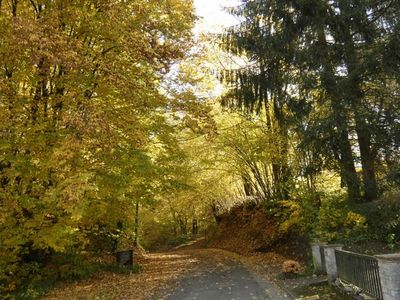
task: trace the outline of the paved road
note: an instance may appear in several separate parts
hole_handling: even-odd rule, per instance
[[[239,263],[235,260],[225,259],[224,261],[216,260],[214,265],[209,260],[196,271],[190,274],[183,279],[174,293],[166,298],[168,300],[262,300],[266,299],[271,300],[277,300],[286,299],[274,285],[268,282],[262,281],[255,277]]]

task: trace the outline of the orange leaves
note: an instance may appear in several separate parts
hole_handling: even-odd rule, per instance
[[[302,269],[302,268],[299,262],[291,260],[286,260],[282,265],[282,269],[284,273],[300,274]]]

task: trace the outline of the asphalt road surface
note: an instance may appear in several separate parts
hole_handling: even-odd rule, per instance
[[[271,283],[259,279],[245,268],[237,261],[229,259],[222,260],[214,257],[208,257],[196,272],[188,275],[182,280],[176,290],[165,299],[170,300],[262,300],[264,299],[277,300],[290,299],[284,293]],[[215,258],[215,262],[213,262],[213,258]]]

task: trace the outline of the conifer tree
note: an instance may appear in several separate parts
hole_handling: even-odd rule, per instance
[[[246,67],[233,69],[224,72],[223,79],[233,87],[227,101],[237,107],[258,113],[264,111],[275,119],[281,131],[287,134],[292,127],[303,132],[303,139],[312,143],[328,158],[337,163],[343,181],[348,188],[349,198],[355,201],[360,200],[361,183],[356,170],[359,156],[362,169],[362,187],[364,200],[370,201],[378,197],[378,187],[376,175],[376,165],[379,161],[378,151],[386,146],[377,143],[378,139],[374,135],[378,125],[376,121],[381,113],[374,104],[369,94],[368,85],[372,82],[385,81],[398,71],[399,56],[395,55],[390,58],[386,53],[395,51],[393,41],[398,39],[399,17],[399,3],[395,1],[373,1],[340,0],[330,1],[317,0],[273,1],[244,0],[239,6],[228,10],[242,21],[239,25],[229,29],[222,37],[224,48],[233,55],[245,57],[249,63]]]

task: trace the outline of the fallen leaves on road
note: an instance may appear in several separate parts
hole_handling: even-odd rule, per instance
[[[82,299],[97,299],[95,300],[112,299],[137,300],[160,299],[175,287],[181,277],[195,268],[198,263],[197,259],[185,253],[164,253],[162,254],[151,254],[143,256],[141,263],[142,271],[138,274],[118,274],[106,272],[101,272],[91,279],[71,284],[64,284],[56,289],[44,298],[45,300]]]
[[[101,272],[91,279],[71,284],[64,284],[60,286],[44,298],[46,300],[72,300],[84,300],[88,299],[101,300],[120,300],[134,300],[163,299],[169,295],[174,291],[181,279],[190,274],[190,276],[196,276],[205,270],[209,272],[216,268],[229,268],[236,263],[234,261],[240,262],[249,270],[264,280],[272,281],[276,281],[275,272],[280,269],[282,263],[286,258],[277,254],[271,253],[255,254],[245,256],[219,249],[183,249],[179,251],[167,253],[149,254],[144,255],[141,260],[142,271],[138,274],[118,274],[107,272]]]

